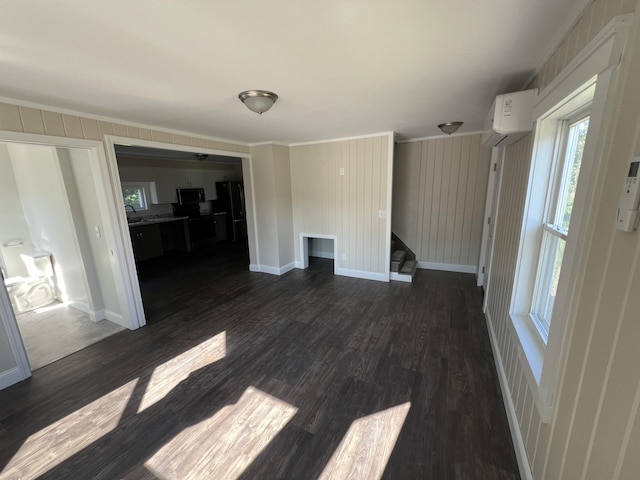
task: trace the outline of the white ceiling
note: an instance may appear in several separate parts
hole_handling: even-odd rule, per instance
[[[341,0],[304,1],[286,0],[89,0],[3,0],[0,21],[0,96],[158,127],[250,143],[277,141],[292,143],[391,131],[409,139],[440,134],[436,124],[447,121],[465,121],[461,131],[478,131],[495,94],[520,89],[575,20],[589,0]],[[236,95],[246,89],[268,89],[281,96],[272,110],[259,117],[241,104]]]

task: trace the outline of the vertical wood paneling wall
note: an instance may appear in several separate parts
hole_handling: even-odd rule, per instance
[[[388,272],[387,257],[387,247],[390,234],[387,228],[387,219],[378,217],[379,210],[387,211],[389,194],[388,180],[393,159],[389,157],[390,135],[370,137],[316,144],[292,146],[290,151],[294,234],[296,254],[296,261],[301,262],[299,239],[300,233],[328,235],[336,235],[338,256],[335,266],[359,277],[358,272],[381,274]],[[346,260],[342,260],[342,254],[346,254]],[[344,168],[344,175],[339,174]]]
[[[431,264],[468,267],[475,270],[479,259],[487,184],[490,165],[491,149],[481,145],[481,134],[430,139],[396,145],[394,163],[392,231],[416,254],[417,260]]]
[[[249,153],[249,147],[244,145],[157,130],[107,121],[103,121],[72,115],[0,102],[0,130],[91,140],[103,140],[103,135],[112,135],[179,145],[215,149],[241,153]]]
[[[640,155],[640,98],[637,87],[640,77],[640,35],[637,15],[640,11],[640,2],[625,0],[595,0],[589,4],[581,17],[543,68],[534,83],[543,89],[615,15],[636,12],[620,72],[612,125],[592,199],[593,204],[585,252],[580,261],[585,269],[577,284],[578,309],[571,329],[567,331],[565,364],[561,366],[553,416],[549,423],[542,423],[524,375],[517,342],[510,324],[509,312],[532,149],[531,135],[507,149],[503,167],[487,306],[487,317],[496,337],[499,351],[494,352],[504,368],[511,398],[533,478],[541,480],[570,479],[640,479],[640,353],[640,249],[640,233],[622,233],[613,228],[619,192],[631,157]]]

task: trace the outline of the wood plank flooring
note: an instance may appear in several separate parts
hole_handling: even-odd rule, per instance
[[[471,275],[419,270],[413,284],[376,282],[333,276],[331,261],[317,259],[307,271],[296,270],[280,277],[248,272],[245,250],[229,244],[215,251],[141,266],[143,297],[149,325],[134,332],[125,331],[35,372],[31,379],[0,392],[0,478],[85,479],[367,479],[515,479],[519,476],[481,308],[481,293]]]

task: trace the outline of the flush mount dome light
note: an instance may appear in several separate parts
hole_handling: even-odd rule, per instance
[[[262,113],[267,111],[271,108],[278,98],[278,95],[272,92],[263,90],[250,90],[239,93],[238,98],[252,111],[261,115]]]
[[[438,125],[438,128],[444,133],[450,135],[456,132],[463,124],[463,122],[457,121],[455,122],[449,122],[443,123]]]

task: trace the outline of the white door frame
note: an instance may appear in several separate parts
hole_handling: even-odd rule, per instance
[[[494,228],[497,202],[496,194],[499,188],[499,173],[501,166],[501,161],[504,154],[504,148],[492,148],[490,167],[486,197],[482,237],[479,262],[477,272],[477,286],[488,286],[486,280],[489,276],[493,238],[492,232]],[[485,297],[487,292],[485,290]]]
[[[110,261],[114,276],[123,275],[122,265],[117,258],[121,258],[122,246],[118,236],[114,234],[114,201],[111,189],[101,188],[107,183],[108,173],[106,169],[106,160],[103,143],[100,141],[14,132],[0,131],[0,142],[28,144],[58,148],[69,148],[86,150],[93,164],[99,167],[96,192],[101,206],[101,213],[103,217],[105,241],[110,253]],[[32,376],[28,359],[6,288],[0,288],[0,313],[2,317],[2,323],[7,333],[16,365],[15,369],[0,373],[0,389]],[[115,280],[119,303],[122,310],[123,323],[131,329],[138,328],[138,324],[134,323],[135,317],[127,314],[124,309],[128,307],[127,282]]]
[[[114,199],[122,199],[122,191],[115,149],[115,145],[136,146],[175,151],[234,157],[241,159],[251,159],[251,155],[243,153],[167,143],[109,135],[105,135],[106,157],[105,168],[108,172],[107,177],[110,181],[109,189]],[[141,294],[125,210],[121,206],[122,201],[117,201],[112,210],[115,216],[114,224],[123,247],[120,253],[119,257],[123,259],[122,266],[122,280],[127,284],[128,302],[131,318],[135,320],[136,328],[146,324]],[[254,213],[247,211],[247,222],[254,220],[249,217]],[[248,184],[253,188],[253,182],[244,182],[246,190]],[[251,195],[256,198],[252,190]],[[243,168],[243,181],[245,173]]]
[[[487,231],[488,235],[487,243],[484,246],[484,257],[483,261],[486,266],[481,285],[484,287],[483,312],[486,313],[488,296],[491,285],[491,271],[494,258],[495,234],[495,226],[499,211],[499,201],[502,184],[502,171],[505,155],[505,147],[493,148],[492,157],[492,162],[495,157],[496,170],[493,173],[493,181],[491,197],[487,196],[487,202],[491,202],[489,210],[489,214],[491,218],[490,224],[485,223],[485,227],[490,227]]]

